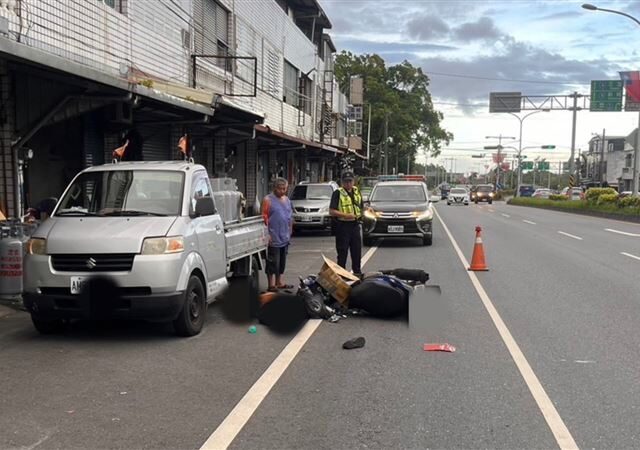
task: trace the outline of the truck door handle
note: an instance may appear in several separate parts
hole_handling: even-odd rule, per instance
[[[218,233],[219,231],[220,233],[221,229],[220,225],[216,225],[216,226],[215,228]]]

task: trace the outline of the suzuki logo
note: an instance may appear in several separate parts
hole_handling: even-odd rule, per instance
[[[89,258],[86,262],[86,267],[89,269],[94,269],[97,265],[97,261],[93,258]]]
[[[400,218],[399,217],[398,213],[394,213],[393,216],[393,218],[398,219],[396,218]]]
[[[304,211],[305,212],[307,213],[311,211],[307,208],[305,208]]]

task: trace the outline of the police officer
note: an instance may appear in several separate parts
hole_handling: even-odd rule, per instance
[[[330,215],[336,219],[336,227],[335,234],[338,263],[341,267],[346,268],[347,253],[351,252],[352,270],[354,274],[361,275],[361,255],[362,249],[361,228],[360,223],[362,218],[363,206],[362,197],[358,189],[354,184],[354,174],[351,172],[345,172],[342,176],[342,186],[333,193],[330,204]]]

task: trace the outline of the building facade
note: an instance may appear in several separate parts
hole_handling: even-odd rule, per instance
[[[0,0],[0,147],[0,207],[7,216],[16,216],[26,207],[48,197],[58,197],[71,178],[84,167],[111,161],[113,150],[128,141],[129,158],[148,160],[181,158],[176,146],[181,136],[187,135],[196,162],[204,164],[213,175],[234,177],[252,205],[267,191],[274,176],[283,176],[293,183],[303,180],[322,180],[335,178],[339,159],[348,152],[345,136],[346,98],[338,90],[333,73],[334,46],[325,31],[332,26],[316,0],[158,0],[153,2],[129,0]]]

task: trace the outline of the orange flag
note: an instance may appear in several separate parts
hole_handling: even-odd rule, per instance
[[[127,140],[124,145],[120,147],[115,149],[113,152],[113,157],[116,158],[121,158],[123,157],[129,143],[129,140]]]
[[[178,147],[182,153],[186,156],[188,153],[188,139],[186,134],[185,133],[180,139],[178,143]]]

